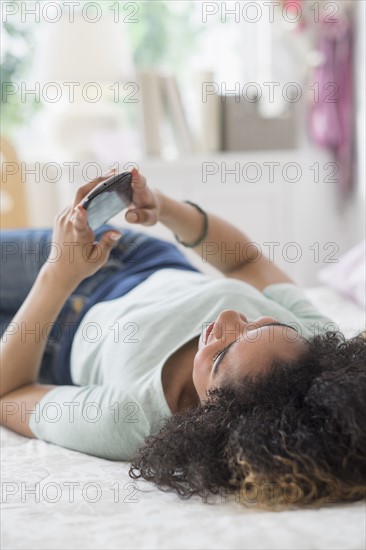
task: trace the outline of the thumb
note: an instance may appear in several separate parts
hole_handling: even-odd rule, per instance
[[[116,231],[108,232],[104,233],[98,244],[99,251],[98,252],[99,257],[99,261],[103,265],[108,259],[110,252],[115,245],[117,241],[121,238],[122,234]]]
[[[137,208],[135,209],[130,209],[126,212],[125,217],[126,221],[130,223],[138,223],[144,225],[153,225],[154,221],[154,218],[152,210],[145,208]]]

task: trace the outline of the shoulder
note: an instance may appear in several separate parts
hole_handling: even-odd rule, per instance
[[[280,305],[293,313],[312,335],[325,332],[328,330],[334,330],[335,323],[332,319],[322,313],[308,297],[305,292],[304,289],[293,283],[276,283],[266,286],[263,290],[263,294],[269,299]]]

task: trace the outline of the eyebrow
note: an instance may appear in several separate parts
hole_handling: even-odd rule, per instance
[[[216,361],[213,372],[213,377],[217,374],[219,367],[229,350],[233,345],[239,341],[239,339],[232,342],[225,348]],[[273,323],[268,323],[257,328],[262,328],[268,326],[281,326],[285,327],[290,328],[298,332],[295,328],[283,323],[277,322]]]

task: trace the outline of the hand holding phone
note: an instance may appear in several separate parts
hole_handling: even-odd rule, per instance
[[[132,185],[131,187],[132,176],[131,171],[127,171],[120,174],[115,175],[95,187],[85,198],[81,203],[82,207],[87,210],[87,218],[88,224],[93,231],[97,229],[116,214],[130,205],[132,201]]]
[[[156,224],[160,220],[162,194],[160,193],[158,189],[151,189],[147,184],[146,177],[139,173],[135,167],[132,171],[132,189],[133,193],[132,198],[132,207],[128,209],[125,215],[125,220],[130,223],[135,224],[140,224],[146,226],[151,226]]]

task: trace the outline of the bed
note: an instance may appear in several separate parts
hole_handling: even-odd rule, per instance
[[[366,544],[365,529],[365,502],[327,506],[319,509],[276,512],[258,510],[249,505],[245,508],[231,499],[218,495],[204,502],[198,497],[183,501],[173,493],[163,493],[144,481],[133,481],[128,475],[129,463],[108,461],[58,447],[43,441],[25,438],[1,426],[2,460],[2,534],[1,547],[5,549],[120,549],[124,548],[195,549],[317,549],[342,549],[363,550]],[[309,297],[322,312],[334,319],[348,338],[365,328],[364,309],[341,297],[336,291],[324,286],[305,289]]]

